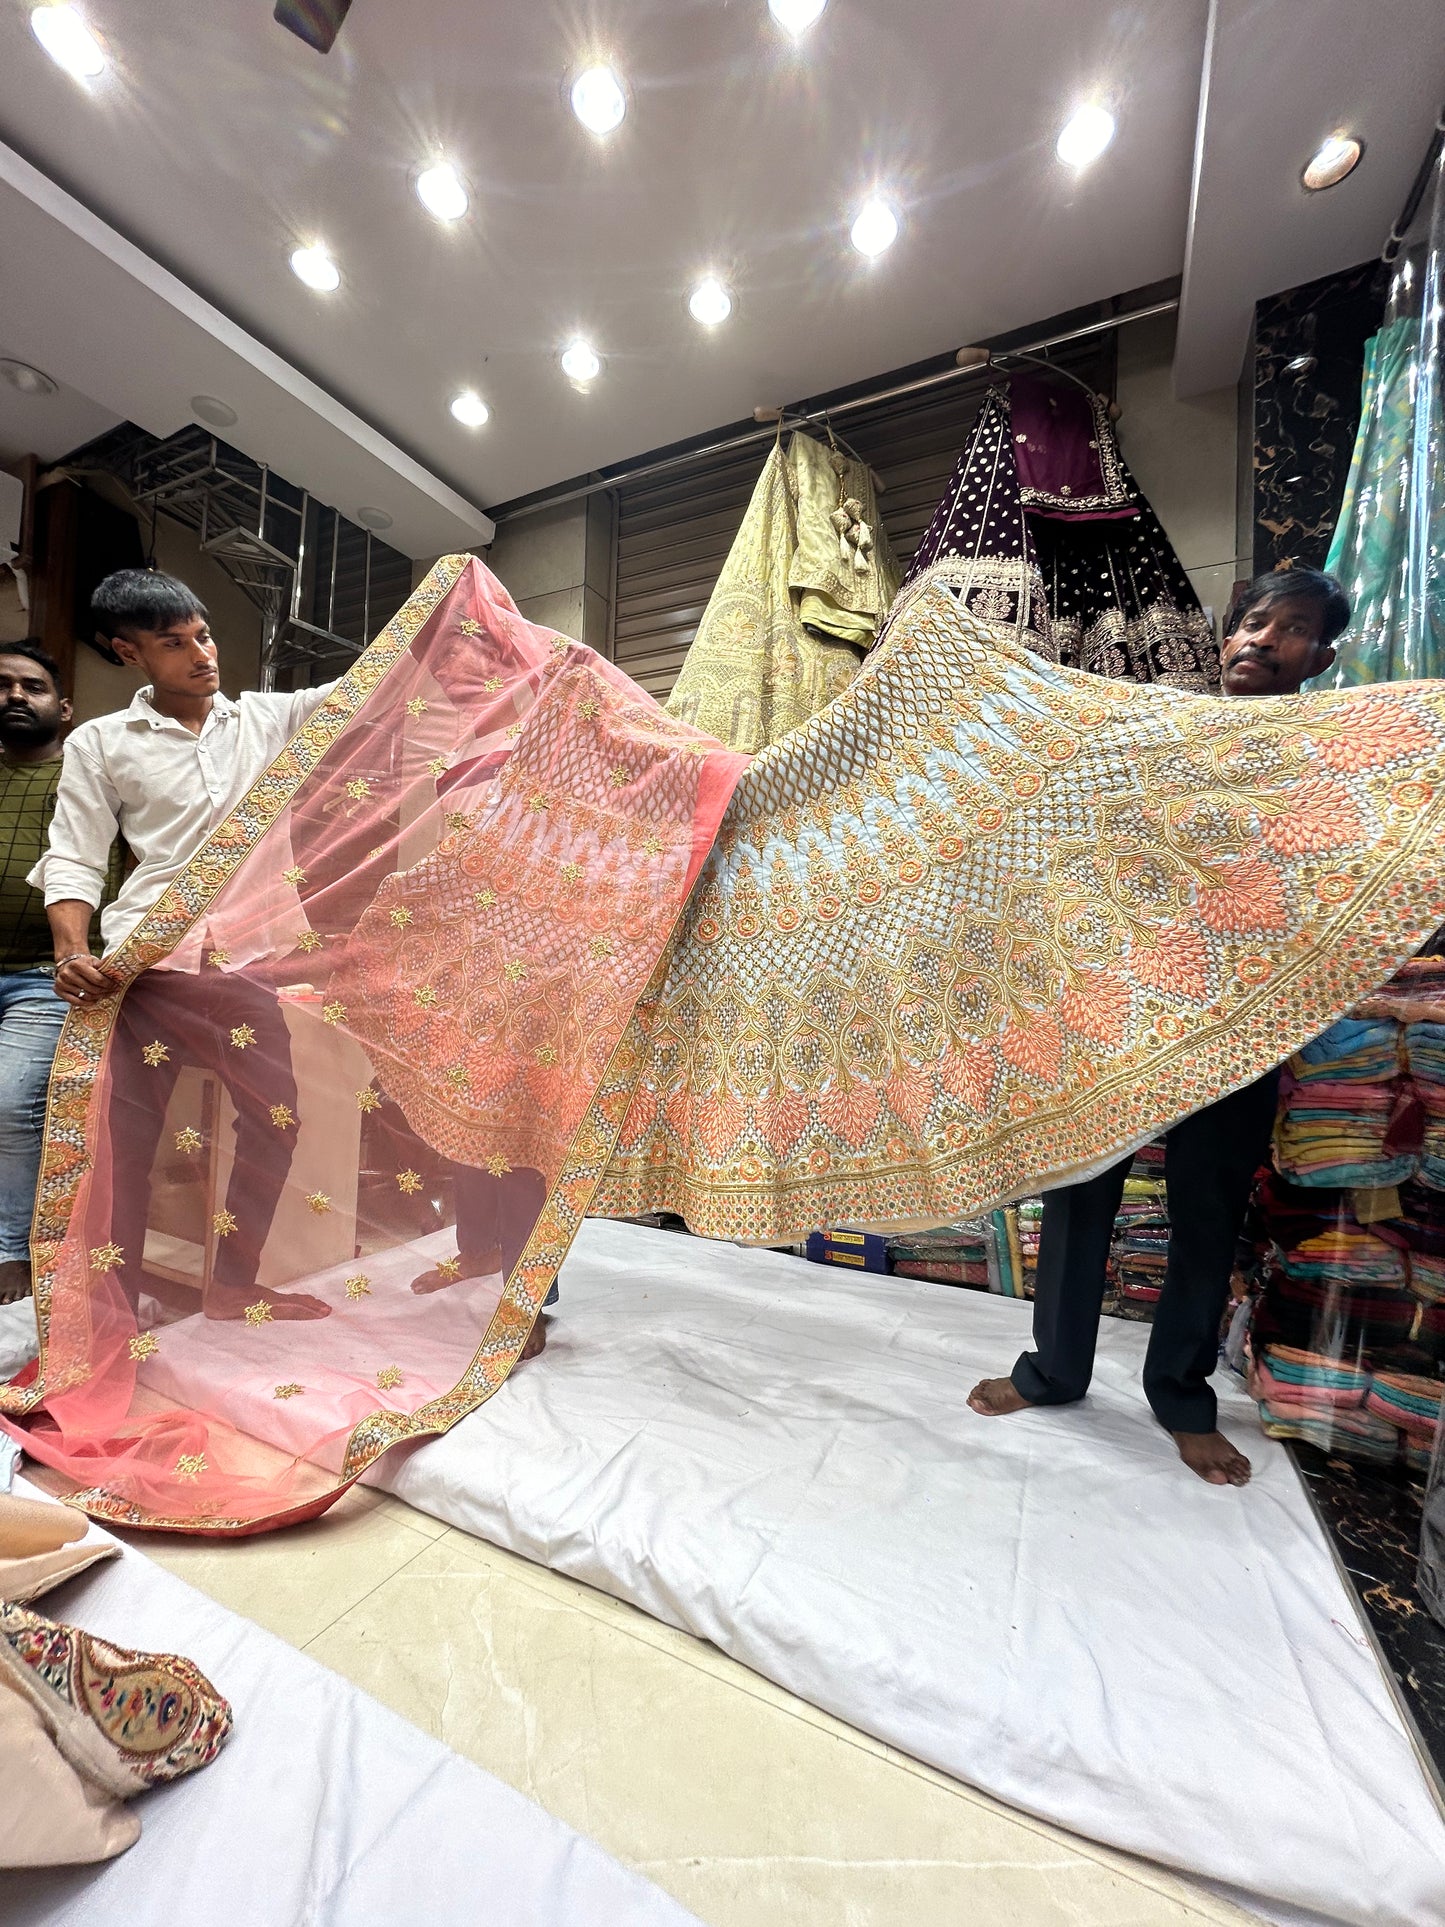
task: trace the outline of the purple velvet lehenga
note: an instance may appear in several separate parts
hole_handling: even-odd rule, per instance
[[[1020,642],[1048,660],[1101,675],[1204,691],[1218,686],[1218,653],[1209,625],[1181,563],[1119,452],[1104,400],[1071,382],[1022,377],[991,393],[914,558],[904,587],[937,565],[948,565],[956,585],[960,561],[970,566],[967,588],[955,591],[976,618],[1015,629]]]

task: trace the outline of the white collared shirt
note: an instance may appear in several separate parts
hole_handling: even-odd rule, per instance
[[[199,734],[153,708],[149,686],[138,691],[128,708],[80,724],[66,741],[48,849],[27,880],[44,891],[45,903],[74,899],[100,905],[110,850],[118,830],[137,863],[101,919],[106,954],[123,942],[211,833],[222,822],[334,685],[285,693],[245,693],[236,702],[219,693]]]

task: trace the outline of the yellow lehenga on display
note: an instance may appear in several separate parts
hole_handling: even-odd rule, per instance
[[[747,754],[780,740],[839,695],[855,677],[898,588],[899,570],[879,521],[873,479],[863,463],[800,432],[770,453],[667,705],[668,712]]]

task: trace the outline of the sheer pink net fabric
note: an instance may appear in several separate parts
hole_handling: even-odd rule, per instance
[[[88,1511],[135,1524],[239,1533],[318,1512],[391,1444],[451,1425],[501,1384],[519,1353],[611,1153],[633,1078],[624,1037],[655,973],[745,760],[670,717],[595,653],[527,623],[480,563],[445,561],[340,684],[113,961],[129,982],[103,1009],[71,1015],[57,1059],[35,1236],[43,1353],[33,1377],[0,1393],[27,1450],[76,1488]]]

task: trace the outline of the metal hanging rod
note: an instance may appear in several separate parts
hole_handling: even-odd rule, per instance
[[[929,390],[983,371],[993,363],[1038,354],[1046,350],[1115,330],[1131,323],[1178,311],[1177,297],[1007,347],[959,349],[957,365],[824,407],[782,409],[764,425],[717,442],[548,495],[510,510],[493,511],[493,519],[499,526],[548,509],[772,439],[781,429],[815,423]]]

